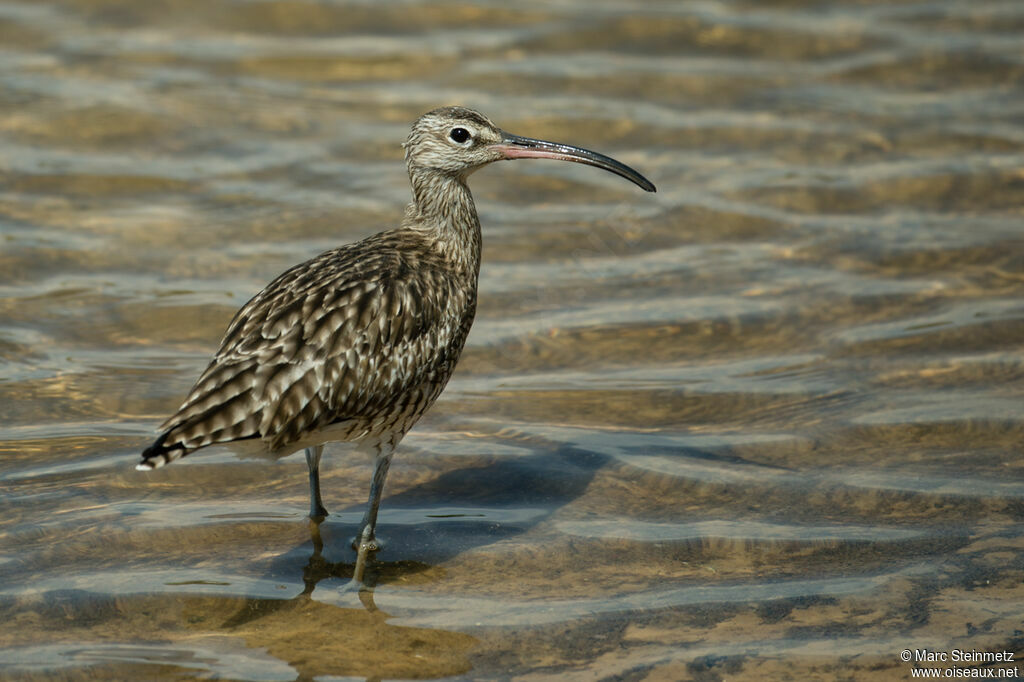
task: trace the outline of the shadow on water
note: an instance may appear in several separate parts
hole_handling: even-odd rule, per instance
[[[394,625],[373,601],[375,586],[429,582],[444,576],[436,567],[457,554],[522,534],[582,494],[607,457],[567,447],[482,466],[455,470],[386,498],[385,505],[401,520],[411,508],[445,509],[446,504],[503,511],[498,516],[522,520],[499,522],[469,513],[418,513],[419,522],[389,523],[385,514],[379,527],[386,544],[368,566],[363,590],[347,589],[356,562],[350,542],[356,526],[330,520],[320,524],[310,521],[310,539],[271,559],[255,596],[200,594],[207,589],[236,589],[240,586],[203,580],[168,583],[189,592],[128,594],[117,597],[84,590],[49,590],[30,597],[20,596],[0,601],[0,619],[10,624],[31,616],[35,633],[44,628],[60,634],[46,644],[31,636],[11,662],[27,679],[46,678],[58,670],[69,679],[176,679],[193,674],[268,680],[311,680],[322,676],[429,679],[465,674],[472,669],[470,654],[480,643],[471,635],[437,628]],[[290,598],[265,597],[267,584],[284,589],[299,583],[304,589]],[[361,512],[361,505],[353,505],[337,515]],[[328,590],[325,601],[313,595]]]
[[[46,679],[57,671],[68,679],[176,679],[195,672],[234,679],[302,680],[325,676],[423,679],[464,674],[473,667],[468,653],[478,645],[475,636],[439,628],[395,625],[374,603],[374,590],[378,585],[422,587],[445,580],[444,564],[459,554],[521,536],[585,493],[596,473],[609,462],[610,457],[563,445],[533,444],[527,454],[487,461],[457,458],[457,467],[385,496],[379,529],[384,546],[368,564],[363,590],[347,589],[356,561],[350,544],[365,502],[348,505],[320,524],[309,521],[309,541],[276,547],[283,525],[295,530],[299,517],[248,513],[202,514],[211,524],[184,515],[172,531],[188,538],[174,551],[173,568],[150,574],[144,565],[127,565],[111,559],[111,588],[53,589],[59,578],[35,583],[36,587],[0,597],[0,640],[17,649],[7,664],[26,679]],[[229,547],[242,547],[272,557],[247,560],[255,575],[244,567],[246,560]],[[224,495],[224,478],[220,478],[220,491],[201,482],[203,496],[215,499]],[[149,547],[156,539],[133,516],[133,524]],[[215,531],[217,540],[208,544],[191,534]],[[171,475],[191,475],[204,482],[206,473],[180,469]],[[96,555],[98,547],[91,543],[80,551]],[[51,547],[57,557],[74,548]],[[246,526],[256,517],[262,525]]]
[[[552,452],[543,452],[485,466],[449,471],[430,481],[384,499],[391,511],[448,505],[486,509],[528,508],[537,511],[517,522],[499,522],[468,513],[438,514],[443,520],[404,524],[381,522],[380,533],[385,544],[368,565],[363,589],[355,590],[348,585],[356,565],[348,525],[310,522],[312,554],[305,543],[278,557],[268,570],[273,576],[301,574],[304,591],[291,599],[241,598],[221,600],[224,608],[234,603],[236,611],[214,628],[219,633],[242,637],[250,648],[262,649],[297,670],[299,679],[311,679],[320,675],[433,678],[465,673],[472,669],[467,653],[477,641],[469,635],[433,629],[388,625],[388,615],[376,608],[373,589],[378,585],[409,582],[460,553],[520,535],[581,495],[597,470],[607,462],[608,457],[564,447]],[[332,599],[358,600],[364,609],[339,607],[313,598],[317,589],[336,589]],[[346,558],[334,562],[324,556],[325,542],[321,529],[329,531],[329,553],[343,552]],[[189,621],[194,628],[211,621],[209,614],[199,622]],[[198,613],[208,614],[208,604]],[[305,563],[299,570],[299,561],[305,556]],[[362,509],[356,505],[345,512]]]
[[[460,554],[525,534],[585,493],[596,472],[608,463],[608,456],[564,446],[528,455],[494,461],[486,465],[451,470],[425,482],[384,497],[378,535],[383,545],[368,565],[364,582],[369,587],[406,581],[429,572]],[[357,526],[333,520],[340,516],[361,515],[364,503],[349,506],[320,524],[311,524],[312,556],[307,555],[310,544],[304,543],[280,554],[268,568],[271,576],[293,575],[300,563],[308,558],[303,574],[307,594],[311,594],[318,583],[329,578],[352,579],[356,552],[350,548]],[[330,562],[323,552],[330,556],[343,558]],[[428,581],[440,579],[432,575]]]

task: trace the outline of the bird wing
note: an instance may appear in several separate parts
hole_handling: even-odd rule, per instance
[[[282,274],[245,305],[231,321],[220,348],[175,415],[162,425],[163,434],[142,456],[156,467],[206,445],[262,437],[272,452],[339,421],[350,420],[360,432],[348,434],[351,440],[374,428],[374,419],[391,407],[416,398],[414,389],[437,380],[442,388],[464,342],[475,310],[473,287],[463,286],[425,250],[398,248],[388,242],[387,233],[327,252]]]

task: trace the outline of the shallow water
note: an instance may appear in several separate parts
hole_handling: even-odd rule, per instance
[[[498,3],[69,0],[0,3],[0,678],[16,680],[447,678],[596,679],[908,679],[902,649],[1024,652],[1024,421],[1024,238],[1024,4],[1016,2],[627,2]],[[238,306],[280,271],[325,249],[394,225],[409,197],[400,144],[418,113],[452,102],[480,108],[510,132],[590,146],[637,167],[659,186],[655,196],[590,167],[538,162],[496,165],[472,177],[486,237],[479,314],[460,367],[441,400],[404,441],[389,480],[378,530],[387,543],[368,572],[372,593],[343,592],[354,558],[349,546],[368,486],[370,462],[341,453],[325,458],[322,547],[310,533],[302,456],[267,465],[213,449],[147,475],[131,468],[159,422],[180,403]]]

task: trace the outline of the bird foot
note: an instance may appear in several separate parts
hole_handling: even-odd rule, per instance
[[[351,544],[352,548],[361,554],[379,551],[384,547],[384,543],[372,535],[365,532],[363,534],[352,539]]]
[[[380,542],[373,536],[371,527],[367,526],[362,531],[359,537],[353,540],[353,546],[357,551],[357,556],[356,563],[354,567],[352,583],[358,585],[363,585],[364,572],[372,554],[379,550],[382,546]]]

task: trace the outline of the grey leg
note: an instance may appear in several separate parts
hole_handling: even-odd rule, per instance
[[[305,451],[309,472],[310,502],[310,518],[316,521],[321,521],[329,514],[323,505],[320,488],[319,467],[320,460],[323,452],[323,445],[319,445],[305,449]]]
[[[377,455],[376,464],[367,507],[356,538],[354,544],[358,551],[357,559],[353,577],[353,582],[361,584],[367,558],[369,553],[381,548],[374,535],[378,512],[385,480],[388,473],[393,450]]]

